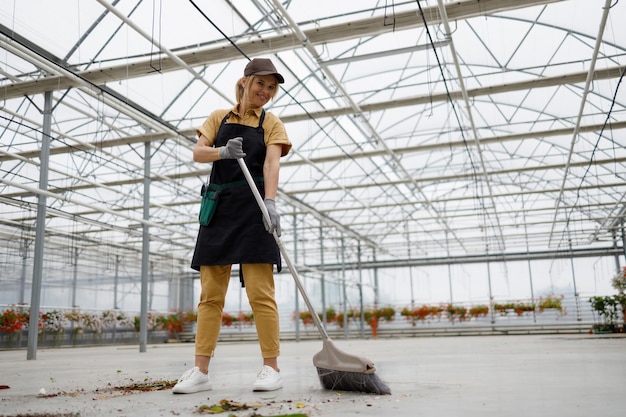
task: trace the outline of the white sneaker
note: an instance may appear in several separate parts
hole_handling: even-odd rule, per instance
[[[276,371],[270,366],[264,365],[257,375],[257,378],[253,386],[253,391],[272,391],[280,389],[283,385],[282,380],[280,373]]]
[[[178,381],[176,385],[172,388],[172,392],[178,394],[195,393],[197,392],[211,390],[211,385],[209,375],[201,372],[197,366],[185,372]]]

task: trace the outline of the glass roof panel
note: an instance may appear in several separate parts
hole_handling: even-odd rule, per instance
[[[47,196],[47,231],[60,240],[82,241],[93,259],[116,252],[142,253],[142,224],[150,225],[151,254],[171,271],[172,260],[186,272],[196,234],[199,189],[212,167],[191,161],[196,129],[213,109],[234,106],[234,86],[250,57],[270,56],[287,80],[269,109],[282,119],[295,147],[282,161],[279,203],[286,246],[298,245],[299,263],[315,269],[323,256],[336,262],[344,249],[353,262],[359,248],[378,261],[406,261],[407,256],[426,257],[504,256],[526,250],[544,256],[571,249],[609,251],[624,216],[626,152],[626,94],[622,84],[626,47],[625,4],[576,0],[464,1],[342,2],[321,0],[317,2],[265,0],[162,2],[92,0],[77,2],[22,1],[9,4],[0,11],[1,36],[0,81],[0,198],[2,236],[23,233],[33,239],[38,194]],[[149,171],[150,218],[143,219],[145,169]],[[52,92],[50,133],[44,133],[45,92]],[[42,138],[50,135],[50,160],[41,160]],[[37,190],[43,163],[48,171],[47,192]],[[135,258],[126,267],[138,268]]]

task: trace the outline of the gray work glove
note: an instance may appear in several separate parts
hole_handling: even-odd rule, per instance
[[[243,151],[242,147],[243,141],[243,137],[236,137],[228,140],[227,144],[219,149],[219,155],[220,159],[237,159],[245,157],[247,155]]]
[[[277,236],[281,237],[280,217],[276,209],[275,202],[274,200],[266,198],[264,202],[269,214],[271,224],[268,225],[264,215],[263,218],[264,225],[268,233],[272,234],[276,232]]]

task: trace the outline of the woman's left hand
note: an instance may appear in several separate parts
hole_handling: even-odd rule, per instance
[[[265,198],[264,202],[266,207],[269,214],[270,220],[270,224],[268,224],[264,215],[263,219],[264,225],[268,233],[272,234],[276,232],[277,236],[281,237],[280,217],[276,209],[275,202],[274,200]]]

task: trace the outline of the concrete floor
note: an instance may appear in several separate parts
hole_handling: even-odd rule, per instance
[[[385,396],[322,390],[310,357],[321,348],[321,341],[283,342],[280,361],[285,387],[273,393],[254,393],[250,388],[260,365],[257,343],[220,343],[211,367],[213,391],[176,396],[168,390],[128,393],[112,389],[133,384],[175,380],[192,364],[193,344],[172,344],[150,345],[145,353],[140,353],[137,346],[122,346],[40,349],[35,360],[26,360],[25,350],[0,352],[0,384],[10,388],[0,390],[0,416],[44,415],[49,416],[198,416],[199,406],[217,404],[223,399],[251,405],[256,408],[217,415],[226,416],[270,416],[300,413],[310,416],[446,416],[499,416],[582,416],[623,417],[626,412],[626,335],[577,335],[479,336],[362,340],[335,340],[336,345],[346,352],[367,357],[376,363],[378,376],[390,386],[393,395]]]

